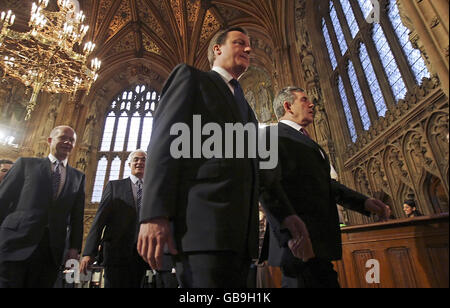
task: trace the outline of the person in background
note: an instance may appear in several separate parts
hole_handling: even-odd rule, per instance
[[[144,178],[144,173],[147,155],[144,150],[136,150],[129,155],[128,162],[131,172],[130,177],[120,180],[109,181],[105,187],[99,207],[87,238],[79,271],[86,274],[88,269],[93,263],[98,253],[98,246],[102,244],[103,263],[105,270],[105,288],[141,288],[143,283],[148,267],[138,254],[136,246],[139,224],[139,210],[142,203],[142,193]]]
[[[403,210],[408,218],[415,217],[423,216],[423,214],[418,210],[417,210],[415,201],[410,199],[405,201],[404,200],[403,209]]]
[[[76,143],[76,133],[70,126],[58,126],[52,130],[48,139],[50,154],[45,158],[19,158],[8,172],[0,185],[0,288],[21,288],[28,287],[51,288],[55,283],[60,266],[70,259],[78,260],[83,238],[85,194],[85,175],[68,164],[68,159]],[[66,246],[66,239],[68,239],[68,250],[63,260],[64,252]]]
[[[4,159],[0,160],[0,183],[1,183],[6,174],[9,170],[12,167],[13,163],[11,160],[7,160]]]

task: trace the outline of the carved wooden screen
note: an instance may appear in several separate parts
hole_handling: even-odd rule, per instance
[[[131,171],[127,162],[128,155],[133,151],[139,149],[147,150],[148,145],[150,141],[153,122],[153,115],[160,98],[159,94],[150,87],[146,85],[135,85],[125,90],[114,99],[107,112],[98,157],[98,164],[94,183],[94,187],[91,202],[99,202],[105,185],[108,181],[125,178],[129,176]]]

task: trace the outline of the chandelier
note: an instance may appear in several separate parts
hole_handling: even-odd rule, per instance
[[[25,120],[29,119],[36,105],[38,96],[41,91],[52,93],[70,93],[73,98],[78,90],[85,90],[89,93],[90,88],[98,77],[97,71],[99,70],[101,63],[96,57],[89,62],[89,57],[96,45],[91,42],[85,43],[84,48],[81,47],[83,39],[90,27],[83,24],[85,16],[79,8],[78,0],[57,0],[59,11],[52,11],[46,10],[49,0],[39,0],[38,4],[32,3],[31,15],[28,25],[31,29],[27,33],[14,31],[9,28],[14,24],[15,16],[11,11],[0,13],[0,65],[3,70],[4,76],[10,76],[19,80],[33,90],[30,100],[27,105],[27,112]]]

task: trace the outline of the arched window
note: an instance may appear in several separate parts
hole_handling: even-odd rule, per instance
[[[338,82],[335,90],[340,92],[343,114],[347,120],[347,125],[351,139],[355,142],[358,135],[369,129],[376,119],[385,115],[388,110],[394,108],[399,99],[403,99],[408,91],[421,82],[422,78],[430,76],[420,51],[414,48],[409,39],[409,30],[402,23],[396,0],[379,0],[379,14],[373,14],[377,7],[373,7],[371,0],[329,0],[321,10],[322,26],[324,41],[330,61],[330,69],[335,74],[329,74],[333,80],[338,77]]]
[[[91,202],[96,202],[100,201],[104,185],[109,181],[128,177],[131,171],[127,163],[127,158],[132,151],[139,149],[147,150],[148,145],[150,141],[153,122],[153,115],[159,101],[159,94],[150,87],[146,85],[135,85],[125,90],[115,97],[107,111],[103,133],[98,154],[98,162]]]

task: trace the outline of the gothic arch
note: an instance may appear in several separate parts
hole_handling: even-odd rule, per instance
[[[449,142],[448,138],[449,130],[449,117],[448,113],[444,112],[436,112],[431,115],[425,126],[426,128],[427,138],[430,145],[431,150],[435,158],[440,173],[444,182],[448,187],[449,154]]]

